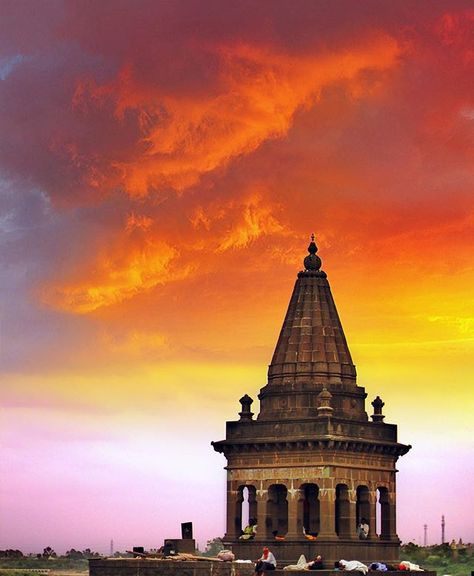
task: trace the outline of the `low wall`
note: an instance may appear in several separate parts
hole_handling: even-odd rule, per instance
[[[279,565],[296,564],[301,554],[304,554],[308,561],[313,559],[318,555],[322,556],[325,568],[332,569],[336,561],[341,559],[352,560],[356,559],[367,564],[375,561],[393,565],[398,564],[399,560],[399,541],[380,541],[379,539],[369,540],[336,539],[332,541],[317,538],[314,542],[306,539],[277,541],[273,539],[269,540],[248,540],[224,541],[225,549],[231,549],[237,559],[248,559],[255,560],[261,556],[263,547],[267,546],[273,552]]]
[[[89,560],[89,576],[254,576],[254,564],[247,564],[232,562],[188,561],[181,561],[150,559],[93,559]],[[313,574],[320,576],[334,576],[340,572],[333,570],[305,571],[287,571],[279,569],[268,573],[274,576],[306,575]],[[369,573],[383,576],[421,576],[419,572],[403,571],[389,571],[384,573],[374,572]],[[437,576],[435,572],[424,571],[422,576]],[[353,572],[354,576],[360,576],[359,572]]]
[[[89,572],[90,576],[253,576],[255,565],[231,562],[192,561],[182,561],[151,559],[117,559],[110,558],[106,559],[93,559],[89,560]]]

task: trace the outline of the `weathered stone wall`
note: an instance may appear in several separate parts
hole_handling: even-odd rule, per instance
[[[397,564],[399,560],[399,547],[398,542],[385,542],[381,543],[377,541],[339,540],[320,542],[319,538],[315,541],[259,541],[253,540],[247,541],[225,542],[225,547],[232,550],[238,559],[250,559],[254,560],[260,557],[264,546],[268,546],[274,554],[279,565],[295,564],[302,553],[308,560],[313,559],[318,555],[322,555],[324,562],[324,567],[332,567],[336,561],[341,559],[352,560],[356,559],[367,564],[377,561],[389,564]]]
[[[315,414],[312,420],[297,420],[265,421],[227,421],[226,426],[226,439],[245,439],[266,438],[274,440],[278,436],[284,439],[295,437],[300,438],[310,437],[315,439],[326,434],[330,434],[335,437],[354,438],[363,438],[369,440],[382,440],[392,442],[397,442],[397,425],[375,422],[355,422],[333,417],[329,423],[324,419],[318,420]]]
[[[89,572],[90,576],[250,576],[254,574],[254,564],[245,564],[221,562],[201,561],[181,561],[150,559],[93,559],[89,561]]]

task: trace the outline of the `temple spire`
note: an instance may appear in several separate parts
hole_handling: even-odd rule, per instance
[[[304,271],[299,272],[293,292],[268,372],[268,384],[261,391],[259,397],[261,402],[260,419],[267,419],[285,417],[313,417],[317,407],[316,396],[325,388],[332,394],[334,415],[352,418],[367,418],[364,407],[365,391],[356,385],[356,372],[325,272],[321,270],[321,259],[317,254],[318,248],[312,233],[307,255],[304,259]]]

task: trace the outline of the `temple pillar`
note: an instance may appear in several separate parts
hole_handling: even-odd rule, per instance
[[[288,531],[286,535],[286,539],[289,540],[301,539],[303,529],[302,525],[301,510],[302,506],[301,504],[304,497],[303,490],[291,487],[288,491],[287,500],[288,498]]]
[[[388,522],[389,526],[388,527],[388,535],[389,539],[393,541],[393,540],[398,541],[399,539],[397,534],[396,525],[396,496],[395,492],[388,493]]]
[[[336,531],[339,537],[344,539],[349,538],[355,533],[355,501],[353,502],[353,506],[351,506],[351,493],[346,484],[338,484],[336,487]]]
[[[335,531],[335,488],[321,488],[319,492],[320,506],[320,532],[318,536],[321,539],[336,539],[337,535]]]
[[[256,491],[255,486],[250,486],[249,489],[249,523],[251,519],[253,519],[257,520],[257,508]]]
[[[266,540],[268,537],[267,533],[268,531],[267,525],[268,505],[267,498],[268,500],[268,491],[263,489],[256,490],[257,514],[257,532],[255,538],[256,541]]]
[[[232,490],[232,487],[229,482],[227,493],[227,529],[225,539],[233,540],[237,539],[241,532],[241,514],[243,498],[242,490]]]
[[[348,537],[353,539],[357,539],[357,520],[356,516],[357,498],[356,490],[352,488],[349,491],[349,508],[348,512],[349,516],[349,532]]]
[[[369,517],[367,518],[369,525],[369,529],[368,540],[377,540],[378,538],[376,531],[376,518],[377,496],[377,490],[371,490],[368,495],[369,499]]]

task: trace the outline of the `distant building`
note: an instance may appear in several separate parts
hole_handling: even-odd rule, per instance
[[[357,385],[355,369],[326,275],[322,270],[313,235],[304,264],[304,271],[299,272],[283,325],[268,372],[268,383],[259,391],[260,411],[255,420],[251,411],[252,399],[246,395],[241,400],[240,420],[227,422],[225,440],[213,442],[214,449],[227,458],[227,526],[224,542],[240,558],[258,558],[263,545],[270,546],[279,561],[294,562],[302,552],[309,558],[321,553],[327,566],[341,558],[369,561],[376,560],[392,562],[398,559],[400,542],[396,530],[396,464],[398,457],[407,453],[410,447],[397,442],[397,426],[384,422],[382,399],[378,397],[372,402],[373,412],[370,421],[365,409],[366,389]],[[241,540],[244,513],[257,524],[255,535]],[[380,528],[375,528],[378,516]]]

